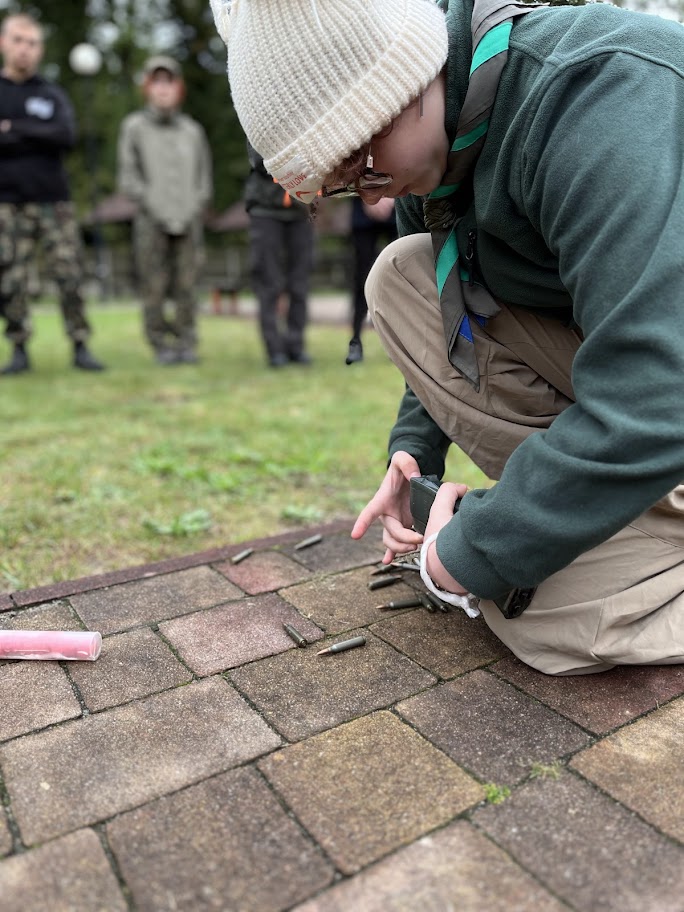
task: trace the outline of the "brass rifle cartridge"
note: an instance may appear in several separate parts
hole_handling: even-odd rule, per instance
[[[248,548],[235,555],[231,558],[231,564],[237,564],[248,557],[253,553],[253,548]]]
[[[428,596],[426,592],[421,595],[421,603],[426,610],[431,613],[436,613],[436,607],[433,603]]]
[[[371,581],[367,584],[370,591],[392,585],[395,583],[402,581],[402,577],[398,575],[385,575]]]
[[[424,593],[429,601],[430,600],[437,610],[442,611],[440,612],[448,613],[449,609],[448,605],[431,592]]]
[[[322,541],[322,536],[319,534],[317,534],[312,536],[301,541],[294,546],[294,550],[300,550],[309,547]]]
[[[283,622],[284,629],[287,634],[295,643],[299,647],[304,647],[309,644],[305,637],[291,625]]]
[[[359,636],[348,640],[333,644],[331,646],[319,651],[317,655],[333,654],[366,645],[366,638],[362,636]]]
[[[404,608],[417,607],[423,604],[420,594],[406,599],[395,601],[391,601],[385,604],[378,605],[377,610],[395,610]]]
[[[372,570],[370,575],[373,576],[384,575],[392,572],[399,565],[391,563],[392,564],[383,565]]]

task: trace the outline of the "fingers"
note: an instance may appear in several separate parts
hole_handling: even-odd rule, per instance
[[[419,467],[414,457],[404,451],[398,451],[393,456],[388,470],[379,490],[358,516],[351,533],[352,539],[359,539],[365,534],[372,523],[390,511],[400,513],[402,508],[401,500],[403,487],[406,481],[412,477],[420,475]]]
[[[402,525],[400,521],[390,516],[382,516],[381,520],[384,526],[383,541],[386,547],[395,553],[405,553],[416,549],[422,542],[423,536],[413,530]]]
[[[352,538],[362,538],[368,530],[370,523],[366,521],[363,515],[365,510],[358,514],[358,516],[352,528],[351,535]]]
[[[406,480],[408,480],[412,477],[420,476],[421,474],[418,464],[415,458],[405,451],[398,451],[392,456],[391,465],[399,469]]]
[[[381,516],[381,511],[378,502],[378,495],[376,494],[362,510],[357,518],[352,530],[351,535],[352,539],[360,539],[367,531],[371,524]]]
[[[442,518],[444,522],[448,521],[454,513],[454,508],[456,503],[467,491],[467,486],[463,484],[457,484],[445,482],[440,487],[435,497],[431,512],[431,517]]]
[[[438,497],[440,493],[444,496],[449,493],[454,503],[456,499],[462,498],[467,493],[468,489],[467,485],[461,483],[443,482],[439,490]]]
[[[360,539],[366,532],[373,521],[378,518],[382,523],[384,528],[383,537],[383,542],[389,551],[393,552],[388,560],[383,561],[387,563],[391,561],[396,553],[405,553],[415,549],[420,546],[423,536],[412,529],[404,527],[399,520],[386,514],[377,513],[372,500],[358,517],[351,532],[351,538]]]
[[[430,513],[425,533],[425,539],[430,537],[453,519],[455,505],[458,499],[467,492],[467,486],[462,484],[446,483],[441,485],[435,497]]]

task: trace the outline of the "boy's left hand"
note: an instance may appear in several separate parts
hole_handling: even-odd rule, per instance
[[[467,485],[444,482],[440,486],[431,509],[425,533],[425,539],[438,532],[454,517],[454,505],[459,498],[464,496],[467,491]],[[462,595],[467,594],[467,590],[454,578],[448,572],[437,555],[435,541],[429,547],[426,559],[427,569],[430,577],[438,587],[452,593]]]

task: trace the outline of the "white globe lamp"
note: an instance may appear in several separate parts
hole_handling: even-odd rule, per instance
[[[73,71],[79,75],[84,76],[95,76],[99,72],[102,65],[102,56],[100,52],[94,45],[84,42],[74,46],[70,52],[69,57],[69,63]]]

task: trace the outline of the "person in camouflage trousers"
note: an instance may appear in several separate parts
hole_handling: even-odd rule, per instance
[[[196,349],[197,343],[195,285],[203,247],[201,226],[193,224],[188,232],[181,234],[170,234],[162,230],[152,215],[140,210],[134,220],[133,237],[138,276],[143,296],[143,318],[145,335],[155,353],[157,361],[162,364],[193,363],[197,361]],[[167,293],[175,305],[172,313],[165,307]]]
[[[27,287],[30,266],[35,257],[37,242],[42,242],[47,266],[60,291],[60,301],[67,334],[72,340],[85,342],[90,334],[90,328],[84,313],[84,302],[80,292],[81,276],[80,252],[81,248],[79,230],[72,203],[64,201],[49,205],[30,203],[18,206],[10,203],[0,203],[0,263],[3,267],[0,282],[0,296],[5,300],[6,337],[15,344],[27,342],[31,332],[27,302],[28,294]]]
[[[179,111],[185,89],[179,64],[171,57],[154,56],[144,66],[143,92],[147,103],[145,109],[129,114],[121,124],[118,151],[118,185],[121,192],[138,204],[133,229],[135,257],[143,301],[144,332],[159,364],[168,365],[197,362],[197,347],[195,285],[203,251],[203,215],[212,193],[212,162],[207,138],[200,123]]]
[[[60,88],[36,74],[43,52],[42,30],[35,20],[24,14],[6,16],[0,29],[0,51],[4,60],[0,75],[0,310],[6,322],[5,336],[13,343],[13,356],[0,373],[15,374],[31,369],[25,345],[31,334],[28,306],[29,268],[35,257],[38,243],[42,246],[46,264],[59,289],[61,307],[67,333],[74,346],[74,366],[84,370],[103,370],[103,365],[93,357],[86,345],[90,332],[81,291],[82,271],[80,235],[62,162],[63,153],[74,145],[75,137],[74,116],[69,100]]]

